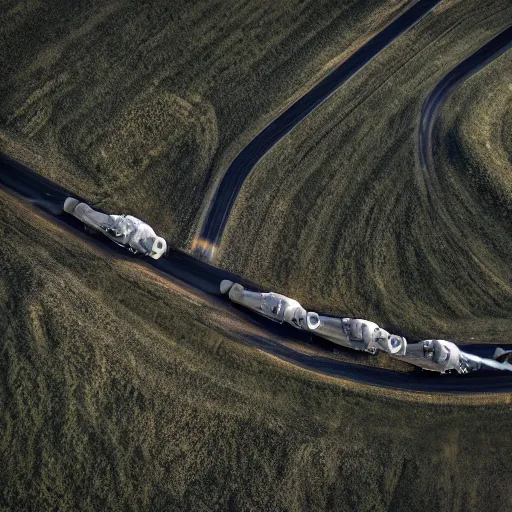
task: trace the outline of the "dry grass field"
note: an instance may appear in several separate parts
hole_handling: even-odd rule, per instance
[[[438,397],[382,391],[296,369],[242,342],[242,320],[199,293],[164,280],[133,258],[116,258],[79,235],[52,224],[17,199],[0,193],[0,510],[172,510],[209,511],[218,510],[499,511],[511,509],[510,397]],[[143,2],[18,2],[3,0],[0,33],[0,149],[107,209],[133,212],[161,229],[175,245],[185,246],[196,222],[205,191],[240,148],[299,91],[311,85],[350,49],[404,8],[406,1],[272,1],[147,3]],[[416,333],[466,332],[491,342],[510,324],[511,291],[503,276],[511,236],[504,226],[494,273],[471,278],[469,255],[451,253],[425,213],[416,182],[414,138],[421,101],[443,73],[511,19],[507,2],[446,2],[437,15],[394,44],[279,145],[254,173],[245,189],[223,248],[224,265],[323,310],[357,312],[387,324],[401,323]],[[474,119],[468,114],[461,123],[460,148],[493,176],[485,151],[470,151]],[[441,146],[435,160],[445,162],[455,190],[463,190],[458,165]],[[451,131],[448,114],[441,129]],[[489,214],[487,227],[499,221]]]
[[[50,2],[2,0],[0,4],[4,13],[0,30],[0,63],[3,75],[0,84],[0,148],[36,170],[108,210],[133,212],[159,228],[175,246],[186,247],[200,214],[206,191],[232,157],[272,118],[299,94],[325,75],[333,65],[405,9],[410,0],[288,0],[280,2],[257,0],[194,2],[180,0],[170,3],[127,0],[75,3],[72,7],[63,0]],[[33,156],[27,159],[25,149],[30,146]]]
[[[495,203],[479,192],[467,178],[468,171],[459,156],[455,163],[448,159],[449,148],[435,154],[435,167],[443,188],[432,204],[427,203],[417,156],[419,119],[423,103],[432,89],[447,72],[510,24],[512,6],[507,0],[472,1],[448,1],[385,50],[282,141],[257,166],[245,184],[221,244],[219,264],[267,287],[298,299],[305,307],[373,319],[386,327],[412,335],[497,343],[508,340],[512,322],[512,224]],[[446,109],[459,117],[470,116],[461,126],[465,137],[461,147],[465,155],[488,123],[485,116],[491,115],[493,136],[484,140],[503,154],[501,170],[488,172],[509,181],[505,152],[510,150],[510,120],[505,111],[496,118],[486,106],[467,112],[457,95]],[[510,104],[510,91],[503,99],[501,91],[509,87],[507,69],[497,64],[493,72],[501,77],[501,89],[488,92]],[[452,221],[449,232],[438,215],[441,208],[449,210]],[[486,156],[478,154],[480,166],[488,166]],[[484,106],[492,101],[483,96]],[[481,113],[484,125],[477,120]]]
[[[319,376],[288,366],[227,336],[216,306],[143,270],[137,272],[132,259],[112,260],[82,239],[37,217],[25,205],[0,192],[0,436],[0,510],[227,510],[454,511],[509,510],[512,506],[512,494],[508,491],[512,460],[512,446],[509,435],[510,405],[506,396],[495,402],[447,397],[442,403],[398,393],[391,394]]]
[[[439,161],[446,162],[455,167],[461,166],[466,175],[492,203],[512,212],[512,51],[508,51],[467,81],[451,96],[442,113],[437,153]]]

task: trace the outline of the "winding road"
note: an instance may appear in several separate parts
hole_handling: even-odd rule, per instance
[[[213,249],[219,244],[231,211],[244,182],[256,164],[286,135],[309,114],[326,100],[342,85],[359,71],[380,52],[402,34],[418,22],[442,0],[420,0],[361,47],[333,71],[262,130],[238,155],[230,165],[215,191],[208,213],[200,230],[199,240],[196,244],[197,252],[203,257],[211,261],[213,257]],[[207,252],[202,251],[204,247],[208,248]]]
[[[422,110],[418,141],[420,165],[424,175],[428,193],[435,194],[438,184],[435,174],[433,155],[433,133],[436,121],[440,108],[450,94],[454,92],[461,83],[469,78],[489,63],[512,47],[512,25],[511,25],[466,59],[460,63],[447,74],[443,78],[432,91],[425,102]]]
[[[143,264],[151,266],[171,280],[178,280],[194,288],[212,296],[230,311],[236,311],[248,321],[276,335],[299,342],[312,344],[324,351],[326,356],[306,354],[269,338],[253,335],[244,336],[245,342],[297,366],[327,375],[348,379],[362,383],[387,388],[429,393],[434,392],[456,394],[506,393],[512,392],[512,378],[510,373],[488,370],[462,376],[457,374],[441,375],[416,369],[408,373],[343,362],[328,356],[334,351],[334,346],[306,332],[297,330],[285,324],[278,324],[234,305],[224,296],[220,294],[219,286],[222,279],[231,279],[258,290],[256,285],[180,251],[172,250],[167,256],[158,260],[145,259]],[[65,225],[72,230],[83,230],[82,225],[77,219],[69,215],[63,215],[63,204],[66,197],[71,196],[84,200],[5,155],[0,155],[0,187],[8,192],[17,194],[48,215],[52,216],[54,221]],[[105,236],[90,240],[115,256],[131,257],[127,251],[109,242]],[[481,357],[491,357],[494,350],[493,345],[469,345],[459,347]],[[511,350],[512,346],[500,345]]]
[[[152,266],[170,279],[179,281],[216,298],[227,309],[236,310],[249,321],[273,333],[298,341],[311,343],[324,348],[325,356],[305,354],[276,341],[255,335],[245,335],[245,341],[281,359],[315,372],[382,387],[430,393],[478,394],[484,392],[505,393],[512,392],[512,379],[509,373],[489,370],[462,376],[457,374],[441,376],[435,373],[418,370],[405,373],[342,362],[329,356],[334,347],[304,332],[298,331],[288,326],[276,324],[255,314],[237,308],[224,296],[220,296],[219,285],[221,280],[229,279],[258,290],[257,285],[180,251],[171,250],[166,257],[159,260],[146,259],[143,264]],[[204,237],[214,243],[218,242],[230,211],[245,178],[255,164],[271,147],[344,82],[395,38],[415,23],[440,1],[427,0],[417,3],[369,42],[257,136],[235,159],[219,188],[203,232]],[[8,192],[17,194],[60,223],[71,229],[82,229],[81,223],[72,216],[62,214],[65,197],[72,196],[86,200],[59,186],[5,155],[0,155],[0,186]],[[439,107],[456,85],[508,48],[512,40],[512,27],[503,32],[450,72],[436,87],[425,104],[419,133],[420,157],[427,170],[431,152],[432,130]],[[460,348],[482,357],[490,357],[494,349],[493,345],[469,345]],[[105,250],[127,257],[126,251],[108,242],[106,238],[98,238],[90,243],[101,244]]]

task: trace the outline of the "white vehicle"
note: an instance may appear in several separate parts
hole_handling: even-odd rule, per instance
[[[422,342],[408,345],[405,354],[398,358],[427,370],[438,371],[442,373],[458,368],[460,357],[460,350],[455,344],[444,340],[424,340]]]
[[[65,200],[64,207],[64,211],[72,215],[94,230],[101,232],[117,244],[128,249],[135,254],[141,254],[158,260],[167,251],[167,245],[164,238],[157,236],[153,229],[147,224],[138,218],[128,215],[109,215],[96,211],[86,204],[81,202],[73,198],[69,197]]]
[[[392,335],[372,322],[358,319],[326,317],[313,312],[308,312],[295,300],[280,294],[255,292],[247,290],[241,285],[228,280],[223,280],[220,285],[220,291],[224,294],[228,293],[230,299],[234,302],[242,305],[268,318],[280,323],[286,322],[299,329],[307,330],[336,344],[374,354],[378,351],[384,351],[389,353],[398,354],[404,353],[407,343],[405,339],[399,336]]]
[[[228,293],[229,298],[234,302],[242,305],[274,321],[281,323],[286,322],[299,329],[307,330],[306,311],[298,302],[285,296],[274,293],[263,293],[246,290],[242,285],[228,280],[223,280],[220,285],[220,291],[224,294]]]
[[[378,351],[382,351],[386,353],[404,355],[407,346],[407,342],[405,338],[391,334],[374,323],[363,319],[329,317],[320,315],[310,311],[307,315],[307,322],[309,330],[313,331],[317,335],[327,339],[333,343],[357,350],[368,352],[374,354]]]
[[[397,358],[427,370],[436,371],[444,373],[454,370],[461,374],[469,373],[473,371],[479,370],[484,366],[495,367],[494,361],[481,358],[477,356],[461,351],[457,345],[451,342],[444,340],[434,340],[430,339],[417,343],[408,345],[405,354]]]

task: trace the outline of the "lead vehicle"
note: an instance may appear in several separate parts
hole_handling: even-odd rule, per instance
[[[109,215],[95,210],[85,203],[81,202],[74,198],[69,197],[65,200],[64,207],[64,211],[72,215],[84,223],[88,228],[103,234],[119,245],[129,250],[133,253],[148,256],[154,259],[158,259],[166,253],[167,247],[166,241],[161,237],[157,236],[153,229],[146,223],[135,217],[128,215]]]

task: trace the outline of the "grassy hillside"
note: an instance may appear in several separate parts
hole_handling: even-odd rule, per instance
[[[255,169],[244,186],[220,248],[220,264],[267,287],[296,298],[305,306],[329,312],[370,318],[391,329],[421,336],[500,343],[512,328],[512,224],[496,210],[473,187],[460,167],[455,168],[445,159],[436,157],[436,170],[443,187],[432,203],[428,203],[416,154],[420,111],[427,96],[444,74],[507,26],[512,14],[510,2],[499,0],[484,2],[472,1],[445,1],[432,14],[390,46],[275,147]],[[441,211],[450,211],[450,225],[445,225]]]
[[[65,1],[43,2],[1,1],[3,18],[0,34],[0,65],[2,69],[0,113],[0,148],[65,186],[111,211],[131,211],[157,226],[175,245],[185,246],[199,215],[207,188],[241,148],[297,94],[325,75],[336,62],[403,10],[410,0],[285,0],[202,1],[144,2],[129,0],[70,3]],[[23,150],[31,146],[31,156]]]
[[[163,282],[130,259],[112,259],[77,237],[36,217],[20,203],[0,192],[0,432],[0,510],[327,510],[447,510],[508,510],[512,505],[512,496],[507,490],[512,458],[512,446],[507,435],[510,416],[508,398],[469,399],[421,397],[380,391],[314,375],[283,364],[225,335],[226,323],[236,324],[235,318],[186,290]]]
[[[461,167],[460,171],[477,186],[486,199],[496,205],[512,212],[512,52],[508,51],[462,85],[452,96],[446,104],[442,112],[437,157],[442,162],[447,162],[455,167]]]
[[[252,329],[224,308],[189,289],[165,281],[132,258],[118,258],[38,216],[29,207],[0,192],[0,510],[184,510],[499,511],[512,509],[512,494],[508,491],[512,457],[509,396],[462,398],[391,393],[296,369],[241,342],[243,329]],[[207,186],[230,157],[301,88],[314,81],[350,44],[382,25],[405,2],[241,2],[150,4],[122,1],[99,4],[3,2],[0,102],[1,147],[58,182],[112,210],[129,210],[149,220],[178,243],[185,244]],[[499,280],[488,291],[487,311],[472,317],[464,307],[475,298],[475,285],[461,278],[460,259],[450,267],[417,238],[431,231],[415,188],[413,134],[420,99],[455,58],[468,53],[510,16],[505,10],[497,14],[498,1],[477,9],[474,2],[448,4],[433,24],[423,24],[397,48],[393,46],[352,84],[361,91],[376,91],[359,110],[360,96],[349,86],[276,148],[274,167],[266,162],[252,177],[273,175],[251,200],[251,181],[241,204],[260,218],[263,197],[278,207],[288,226],[273,216],[261,237],[239,206],[224,261],[248,275],[310,303],[357,311],[387,321],[406,319],[412,327],[434,319],[440,326],[470,322],[488,327],[488,318],[511,314],[498,292]],[[328,186],[333,198],[330,211],[323,211],[318,194]],[[371,202],[372,196],[392,191],[406,200]],[[236,232],[240,227],[255,254],[241,252]],[[441,299],[444,289],[462,309],[452,312]],[[468,296],[459,298],[448,280],[446,270]],[[271,202],[278,185],[288,192]],[[431,271],[411,265],[414,255]],[[359,224],[369,245],[355,236]],[[280,255],[278,237],[290,252]],[[336,272],[327,290],[327,270]],[[399,260],[390,240],[402,250]],[[462,25],[448,30],[460,18]]]

